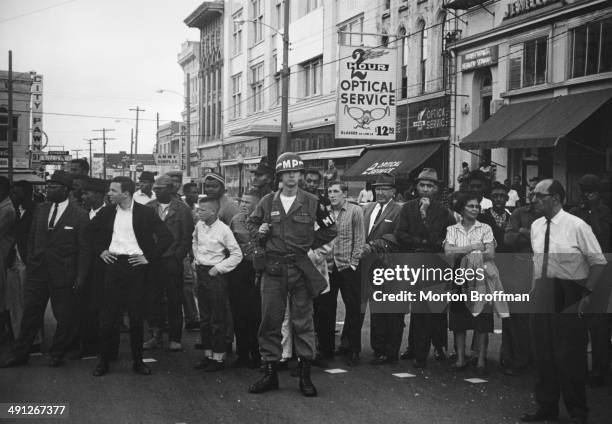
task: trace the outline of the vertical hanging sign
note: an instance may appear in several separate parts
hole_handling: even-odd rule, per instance
[[[40,156],[42,148],[43,126],[43,76],[33,73],[32,78],[33,81],[31,91],[31,105],[32,129],[31,156],[32,168],[37,168],[40,164]]]
[[[353,138],[366,140],[395,141],[396,117],[396,50],[388,48],[373,48],[350,46],[340,46],[340,57],[338,85],[338,95],[336,117],[336,138]]]

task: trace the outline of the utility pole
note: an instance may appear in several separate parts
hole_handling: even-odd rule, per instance
[[[186,151],[186,173],[187,177],[191,177],[191,167],[190,158],[191,144],[190,139],[191,135],[190,122],[190,76],[187,72],[186,77],[187,77],[186,82],[185,109],[186,107]]]
[[[8,55],[8,79],[7,83],[8,95],[8,135],[7,139],[8,141],[7,156],[8,154],[7,175],[9,180],[9,184],[12,185],[13,181],[13,104],[12,61],[12,50],[9,50]]]
[[[115,131],[115,129],[111,129],[103,128],[104,129],[94,130],[92,131],[97,132],[102,132],[102,138],[95,138],[91,140],[97,141],[102,140],[103,144],[103,179],[107,180],[106,179],[106,141],[109,140],[114,140],[114,138],[107,138],[106,136],[106,132],[109,131]]]
[[[79,153],[80,151],[84,151],[84,149],[72,149],[72,152],[73,150],[76,154],[76,159],[79,159]]]
[[[136,156],[138,152],[137,147],[138,149],[138,134],[139,116],[139,112],[144,112],[147,110],[141,109],[140,109],[138,105],[136,108],[128,109],[131,111],[136,111],[136,117],[135,134],[134,149],[134,153]]]
[[[90,179],[92,177],[93,167],[92,145],[92,143],[93,139],[82,139],[88,142],[89,146],[89,163],[90,167],[89,171],[89,175]]]
[[[289,88],[288,84],[289,70],[288,64],[289,48],[289,0],[284,0],[283,4],[284,20],[283,41],[283,52],[282,75],[282,92],[281,115],[281,130],[280,141],[278,150],[278,154],[280,154],[287,151],[289,138],[288,129],[288,102]]]
[[[132,176],[132,171],[131,166],[134,165],[133,148],[134,150],[134,130],[132,127],[131,131],[131,135],[130,152],[130,179],[131,177],[134,181],[136,176]]]

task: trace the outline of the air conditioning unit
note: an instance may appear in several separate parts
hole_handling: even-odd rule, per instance
[[[499,99],[491,102],[490,107],[490,111],[491,115],[495,114],[504,104],[503,100]]]

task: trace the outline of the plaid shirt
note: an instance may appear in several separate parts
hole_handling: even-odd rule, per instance
[[[332,250],[329,259],[333,259],[332,265],[335,264],[338,270],[341,271],[350,267],[357,268],[365,242],[365,232],[363,212],[360,206],[345,202],[337,213],[336,220],[337,236],[332,242]],[[336,211],[332,209],[334,215],[336,215]]]

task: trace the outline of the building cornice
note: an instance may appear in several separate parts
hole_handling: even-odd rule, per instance
[[[187,26],[201,29],[212,20],[222,16],[224,11],[224,5],[223,1],[205,1],[183,21]]]

